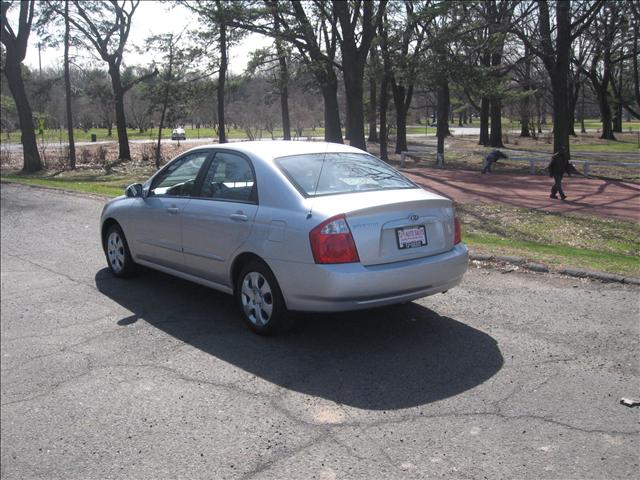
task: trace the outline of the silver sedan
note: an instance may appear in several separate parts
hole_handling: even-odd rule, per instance
[[[417,186],[384,162],[360,150],[327,142],[245,142],[197,147],[172,160],[144,183],[128,186],[124,195],[107,203],[101,215],[101,238],[110,271],[117,277],[131,276],[139,264],[234,295],[244,320],[256,332],[266,334],[283,329],[291,323],[290,311],[339,311],[369,308],[404,302],[448,290],[460,282],[468,264],[468,251],[460,237],[460,226],[451,201]]]

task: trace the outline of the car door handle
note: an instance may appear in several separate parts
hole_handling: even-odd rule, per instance
[[[229,218],[235,221],[248,221],[248,216],[242,213],[235,213],[229,215]]]
[[[178,207],[172,206],[167,208],[167,212],[170,214],[178,214],[180,210],[179,209]]]

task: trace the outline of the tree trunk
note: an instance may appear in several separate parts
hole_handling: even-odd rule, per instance
[[[490,104],[490,100],[487,95],[483,94],[481,98],[480,111],[480,126],[479,145],[489,145],[489,126]],[[480,62],[483,67],[489,68],[491,64],[491,51],[486,49],[481,58]]]
[[[489,142],[490,146],[495,147],[503,148],[504,146],[502,140],[502,122],[501,124],[502,116],[502,109],[501,100],[498,96],[491,99],[490,116],[491,125]]]
[[[378,142],[377,125],[376,119],[377,109],[376,101],[377,99],[377,94],[376,89],[377,89],[375,73],[371,73],[370,77],[369,88],[370,97],[369,108],[369,133],[368,142]]]
[[[438,81],[437,106],[438,117],[437,120],[437,166],[443,169],[445,165],[444,148],[444,138],[449,135],[448,122],[449,98],[449,87],[447,78],[445,76]]]
[[[568,124],[569,126],[569,135],[575,137],[578,135],[575,132],[575,109],[577,104],[577,100],[579,93],[579,84],[575,78],[570,78],[568,82],[568,90],[569,94],[568,101],[568,107],[567,114],[569,118]]]
[[[347,117],[350,145],[366,151],[366,145],[364,133],[364,119],[363,90],[364,69],[358,65],[358,60],[351,68],[346,68],[343,73],[344,75]]]
[[[381,82],[380,93],[380,145],[379,143],[380,151],[380,158],[385,161],[388,161],[388,141],[387,118],[387,112],[389,97],[388,98],[389,76],[390,75],[384,74]]]
[[[602,125],[602,133],[600,137],[601,139],[616,140],[613,131],[612,118],[612,114],[607,95],[607,92],[600,88],[596,90],[601,117]]]
[[[489,142],[492,147],[503,147],[502,136],[502,100],[501,96],[496,95],[491,98],[490,115],[490,119],[491,125]],[[491,55],[491,65],[496,71],[494,74],[494,81],[497,86],[501,83],[500,75],[497,71],[501,65],[504,45],[504,40],[498,39],[495,49]],[[497,17],[494,21],[498,21]],[[490,32],[492,29],[490,26]]]
[[[541,129],[542,122],[541,101],[540,95],[536,93],[536,128],[537,134],[541,134],[542,132],[542,127]]]
[[[221,21],[219,26],[220,30],[219,49],[220,47],[220,65],[219,70],[217,91],[218,125],[219,123],[218,131],[219,143],[222,144],[227,142],[225,121],[225,108],[224,104],[225,100],[225,87],[226,75],[228,66],[227,51],[226,25],[224,21]]]
[[[554,151],[556,152],[563,148],[568,155],[569,153],[569,117],[567,113],[568,106],[567,103],[567,85],[566,78],[560,69],[557,69],[552,79],[553,93],[552,91],[553,101],[553,123],[554,145]]]
[[[615,113],[613,123],[613,131],[618,133],[622,133],[623,108],[622,93],[622,75],[623,65],[621,64],[618,69],[618,83],[617,88],[614,88],[616,98],[615,109]],[[621,57],[623,52],[621,50]]]
[[[581,119],[581,133],[584,134],[588,132],[586,132],[585,123],[585,89],[584,85],[582,89],[581,100],[581,115],[580,113]]]
[[[7,78],[7,82],[15,102],[20,124],[21,134],[21,140],[23,148],[23,172],[36,172],[43,168],[37,145],[32,112],[25,90],[21,72],[21,62],[15,57],[14,53],[7,49],[6,54],[5,68],[4,72]]]
[[[111,80],[115,106],[116,126],[118,135],[119,151],[119,159],[130,160],[131,158],[129,146],[124,106],[124,94],[125,92],[122,85],[119,65],[114,62],[109,62],[109,72]]]
[[[65,26],[64,49],[64,70],[65,92],[66,113],[69,151],[69,168],[73,171],[76,167],[76,157],[74,137],[71,101],[71,86],[69,68],[69,36],[70,30],[68,9],[69,7],[69,0],[65,0]]]
[[[163,100],[161,115],[158,131],[158,138],[157,143],[155,165],[156,163],[156,169],[160,169],[161,149],[162,132],[164,125],[165,116],[171,93],[172,81],[173,51],[174,47],[173,40],[171,36],[169,43],[169,59],[165,90],[165,94]]]
[[[287,53],[284,48],[280,36],[280,21],[275,9],[272,14],[274,23],[274,27],[276,31],[275,43],[279,64],[279,86],[281,109],[283,136],[283,140],[291,140],[291,134],[288,99],[288,81],[289,77],[287,59]],[[272,138],[273,136],[273,132],[271,132]]]
[[[449,128],[450,97],[450,92],[448,79],[445,77],[442,81],[441,87],[443,87],[439,90],[438,105],[438,132],[440,129],[440,124],[444,124],[443,125],[444,136],[451,136],[452,134]]]
[[[339,112],[339,106],[337,96],[338,85],[336,76],[331,67],[323,73],[320,83],[324,104],[324,115],[325,141],[333,143],[343,143]]]
[[[280,87],[281,113],[282,117],[283,139],[286,140],[291,140],[290,120],[289,116],[288,93],[288,67],[285,53],[279,40],[277,40],[276,45],[278,52],[280,71],[279,85]]]
[[[158,130],[158,135],[156,153],[155,163],[156,169],[160,169],[161,149],[161,145],[162,133],[166,112],[168,101],[168,96],[165,92],[165,98],[163,102],[161,114]],[[168,86],[167,89],[168,92]]]
[[[578,101],[580,95],[580,91],[582,87],[580,83],[577,79],[573,79],[570,83],[570,92],[568,112],[569,118],[569,135],[576,137],[577,135],[575,129],[576,112]]]
[[[345,120],[343,126],[344,124],[344,140],[350,140],[350,111],[347,104],[346,99],[345,102]]]
[[[408,110],[412,98],[413,90],[413,85],[411,84],[406,87],[404,85],[396,83],[394,78],[392,77],[391,81],[394,103],[396,110],[396,144],[395,153],[400,153],[407,150],[407,134],[406,130]]]
[[[489,119],[490,103],[489,99],[485,96],[481,97],[480,120],[480,128],[479,145],[488,145],[489,141]]]
[[[525,69],[524,78],[524,82],[523,86],[524,94],[521,101],[520,108],[521,132],[519,137],[531,137],[530,126],[529,128],[530,111],[531,73],[531,63],[529,47],[525,44],[524,59],[525,57],[524,64]]]

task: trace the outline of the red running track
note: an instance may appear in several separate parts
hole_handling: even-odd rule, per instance
[[[425,168],[403,169],[403,174],[427,189],[452,199],[460,203],[500,203],[516,207],[522,207],[553,212],[591,215],[640,221],[640,184],[622,181],[587,178],[579,176],[564,177],[563,188],[567,197],[566,201],[556,200],[549,198],[550,190],[554,180],[546,176],[502,174],[493,173],[484,175],[478,172],[455,170],[444,170]]]

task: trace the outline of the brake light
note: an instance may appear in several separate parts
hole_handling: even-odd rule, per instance
[[[331,264],[359,262],[359,258],[353,237],[348,226],[344,215],[338,215],[327,220],[316,227],[311,231],[309,235],[311,247],[315,263],[320,264]]]
[[[461,226],[459,218],[457,215],[454,215],[454,244],[462,243],[461,242]]]

